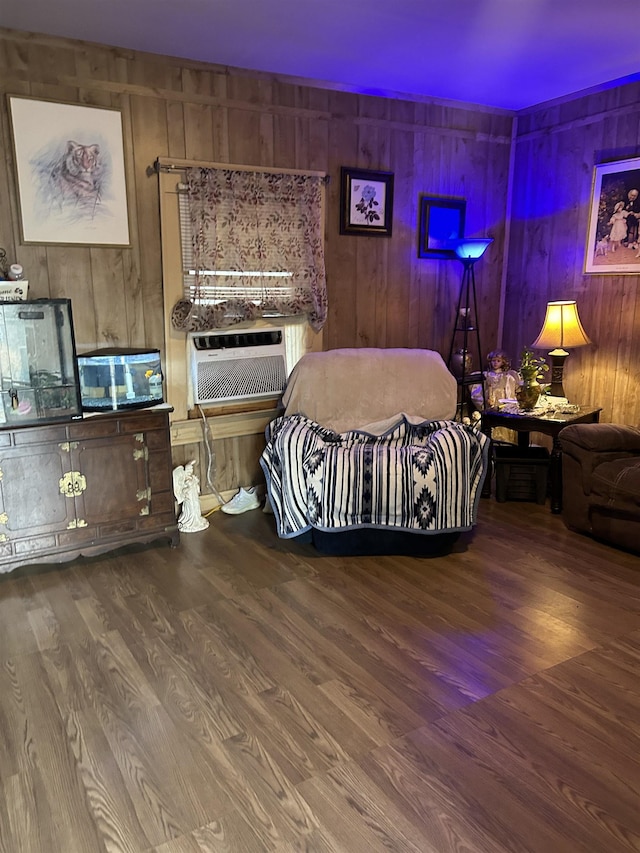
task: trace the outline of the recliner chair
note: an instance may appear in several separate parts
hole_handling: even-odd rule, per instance
[[[599,424],[571,424],[558,433],[562,454],[563,494],[563,519],[567,527],[588,534],[617,546],[640,554],[640,428],[627,425]]]
[[[318,550],[334,554],[440,554],[450,550],[459,535],[475,527],[482,485],[488,466],[489,438],[470,424],[454,422],[459,386],[438,352],[415,348],[345,348],[305,354],[293,369],[283,396],[284,415],[270,422],[266,430],[266,445],[261,460],[279,537],[287,539],[309,533]]]

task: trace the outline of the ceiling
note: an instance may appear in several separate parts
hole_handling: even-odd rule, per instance
[[[138,50],[312,80],[350,90],[375,94],[404,94],[459,101],[516,110],[631,76],[640,80],[639,0],[54,0],[1,0],[0,26]]]

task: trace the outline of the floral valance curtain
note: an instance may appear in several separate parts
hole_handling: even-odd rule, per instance
[[[184,295],[174,306],[172,317],[173,327],[185,331],[205,331],[263,317],[306,315],[314,331],[323,327],[327,313],[327,300],[322,228],[324,176],[272,173],[206,168],[191,168],[186,171],[186,179],[193,268],[185,271]]]

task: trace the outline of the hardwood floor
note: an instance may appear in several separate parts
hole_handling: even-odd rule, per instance
[[[640,849],[640,559],[567,531],[546,506],[483,500],[478,527],[446,557],[327,557],[305,542],[277,540],[272,517],[256,510],[237,517],[214,513],[208,532],[184,535],[178,550],[161,544],[53,567],[31,568],[0,578],[0,847],[1,853],[140,853],[308,851],[315,853],[615,853]]]

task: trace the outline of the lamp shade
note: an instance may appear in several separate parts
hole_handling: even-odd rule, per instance
[[[478,259],[482,256],[489,245],[493,242],[493,238],[464,238],[451,241],[451,247],[455,252],[457,257],[461,260],[469,260],[474,261]]]
[[[586,345],[591,343],[581,323],[577,309],[576,301],[556,301],[547,303],[545,319],[541,330],[537,338],[532,344],[532,348],[538,348],[564,350]]]

